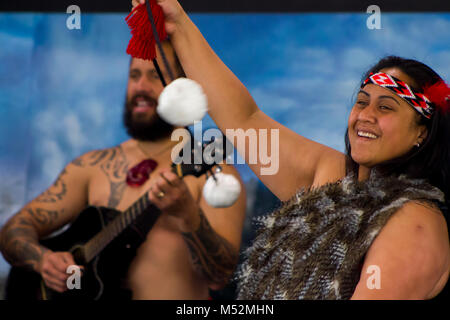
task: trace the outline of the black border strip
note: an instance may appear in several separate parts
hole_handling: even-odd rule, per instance
[[[368,6],[374,4],[379,6],[382,12],[450,12],[450,1],[444,0],[373,0],[369,1],[365,0],[317,0],[315,1],[305,0],[190,0],[179,0],[186,11],[198,13],[246,13],[244,12],[261,13],[278,12],[282,13],[305,12],[365,12]],[[0,0],[0,12],[60,12],[65,13],[67,9],[70,5],[78,5],[82,12],[102,13],[115,12],[129,12],[131,5],[131,0]]]

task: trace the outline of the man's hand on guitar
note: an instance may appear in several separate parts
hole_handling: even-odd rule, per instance
[[[40,273],[43,279],[46,286],[60,293],[64,292],[68,289],[67,284],[67,279],[71,275],[67,273],[67,268],[71,265],[76,265],[76,264],[71,253],[67,252],[54,252],[50,250],[46,251],[42,257],[40,265]],[[82,271],[83,267],[79,266]]]
[[[150,189],[149,196],[149,200],[155,205],[164,213],[177,217],[181,219],[180,231],[187,232],[195,230],[199,222],[199,206],[193,198],[185,182],[175,174],[169,170],[164,170],[160,175]]]

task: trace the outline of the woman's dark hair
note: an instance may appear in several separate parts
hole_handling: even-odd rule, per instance
[[[444,113],[438,107],[429,121],[420,115],[419,125],[425,125],[428,132],[427,136],[419,147],[415,147],[409,152],[403,156],[380,164],[375,167],[381,173],[387,175],[396,174],[394,175],[405,174],[412,178],[422,178],[426,179],[433,185],[445,193],[446,198],[447,208],[441,208],[448,212],[448,207],[450,199],[450,112]],[[442,79],[436,72],[426,65],[415,60],[402,58],[395,56],[388,56],[382,59],[365,73],[363,80],[367,78],[371,72],[375,73],[385,68],[397,68],[414,80],[415,83],[409,84],[414,91],[422,93],[424,87],[434,84]],[[351,157],[351,147],[349,142],[348,129],[345,136],[346,151],[348,158],[348,169],[356,174],[359,166]]]

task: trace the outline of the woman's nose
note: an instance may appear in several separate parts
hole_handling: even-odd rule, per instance
[[[376,107],[374,103],[371,103],[361,110],[358,115],[358,120],[372,122],[376,122]]]

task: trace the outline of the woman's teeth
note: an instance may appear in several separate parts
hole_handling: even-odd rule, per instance
[[[358,136],[363,137],[374,139],[378,138],[377,137],[377,136],[371,133],[362,131],[358,131],[357,134]]]

